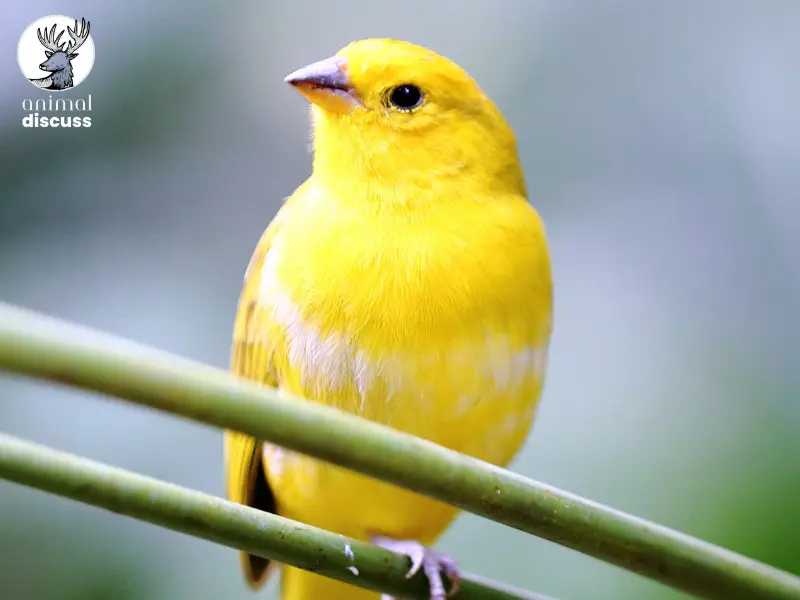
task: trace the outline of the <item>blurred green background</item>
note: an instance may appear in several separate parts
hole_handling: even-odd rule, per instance
[[[0,298],[109,331],[219,366],[227,366],[232,320],[245,266],[256,241],[280,203],[310,172],[307,103],[281,81],[285,74],[362,37],[391,36],[427,45],[462,64],[499,104],[518,134],[532,200],[547,222],[554,260],[557,312],[548,384],[534,432],[513,468],[525,474],[800,574],[800,156],[800,3],[791,1],[449,1],[358,2],[219,0],[120,3],[35,1],[4,4],[0,71]],[[0,596],[5,600],[176,600],[248,599],[234,551],[0,481]],[[223,493],[221,432],[107,400],[3,377],[0,381],[1,430],[219,495]],[[471,571],[567,599],[676,599],[684,596],[595,560],[466,514],[446,534],[439,545]],[[85,130],[39,130],[22,128],[21,100],[40,94],[21,77],[15,60],[18,35],[34,18],[58,13],[90,18],[97,54],[93,73],[71,96],[93,95],[93,126]]]

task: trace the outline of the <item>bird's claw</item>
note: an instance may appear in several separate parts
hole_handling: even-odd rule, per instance
[[[455,595],[459,589],[460,577],[460,571],[455,560],[450,557],[434,551],[413,540],[399,540],[378,536],[371,537],[373,543],[387,550],[410,557],[411,567],[406,576],[410,580],[421,568],[429,581],[430,600],[444,600]],[[442,573],[447,576],[451,584],[449,593],[445,592],[444,584],[442,578]],[[386,595],[382,598],[391,598]]]

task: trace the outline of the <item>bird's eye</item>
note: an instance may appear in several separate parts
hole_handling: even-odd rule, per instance
[[[402,84],[392,89],[389,95],[389,100],[393,106],[401,110],[407,111],[417,107],[422,102],[422,92],[417,86],[410,84]]]

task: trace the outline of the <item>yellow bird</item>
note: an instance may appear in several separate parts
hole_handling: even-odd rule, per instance
[[[292,73],[285,79],[311,102],[314,140],[313,174],[292,194],[263,234],[247,269],[235,323],[231,370],[236,374],[387,425],[500,466],[507,465],[522,445],[532,424],[545,373],[552,322],[552,289],[550,263],[544,228],[535,210],[528,203],[514,135],[501,113],[471,77],[455,63],[425,48],[387,38],[353,42],[335,55]],[[454,507],[233,432],[225,432],[227,495],[234,501],[377,544],[410,557],[413,571],[423,568],[429,580],[432,600],[444,598],[442,573],[457,585],[458,570],[454,560],[428,549],[458,513]],[[284,566],[281,589],[282,600],[355,600],[375,598],[377,594],[298,569]],[[269,561],[243,554],[243,571],[251,587],[258,589],[267,578]]]

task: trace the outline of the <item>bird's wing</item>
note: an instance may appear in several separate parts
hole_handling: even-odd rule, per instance
[[[263,334],[268,328],[269,311],[258,302],[262,266],[291,202],[291,197],[277,214],[260,239],[245,273],[243,290],[240,297],[234,328],[231,364],[231,370],[236,375],[274,387],[278,385],[271,357],[270,345],[265,343]],[[229,500],[272,513],[276,511],[275,500],[265,474],[262,460],[263,443],[247,435],[231,431],[225,431],[225,463],[227,496]],[[255,589],[260,588],[268,578],[270,561],[260,557],[242,553],[242,564],[247,583]]]

